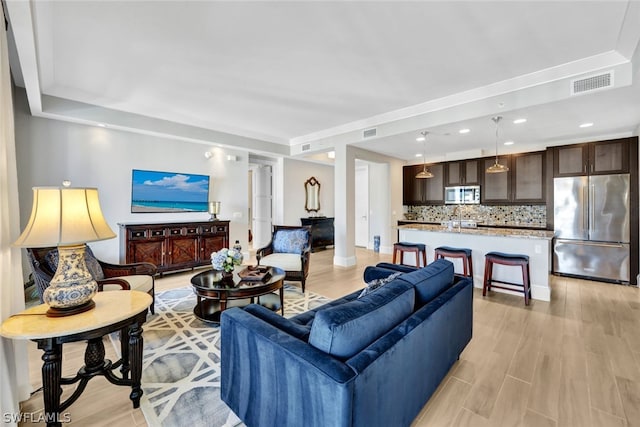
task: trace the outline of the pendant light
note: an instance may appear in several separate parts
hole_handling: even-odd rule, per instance
[[[509,171],[509,168],[506,166],[498,163],[498,124],[502,117],[503,116],[493,116],[492,119],[496,126],[495,135],[496,133],[496,152],[495,163],[491,166],[486,169],[486,173],[500,173]]]
[[[418,140],[423,140],[423,170],[418,173],[415,177],[415,178],[420,179],[432,178],[434,175],[428,169],[426,165],[426,137],[428,133],[429,132],[425,131],[421,132],[422,137],[418,138]]]

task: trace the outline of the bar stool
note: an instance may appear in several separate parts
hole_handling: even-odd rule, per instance
[[[483,296],[486,296],[486,291],[491,289],[492,286],[496,288],[509,290],[524,293],[525,305],[529,305],[529,301],[531,297],[529,262],[529,256],[518,254],[510,254],[498,252],[490,252],[485,255],[485,267],[483,285]],[[499,264],[509,266],[520,266],[522,270],[522,284],[508,282],[495,280],[492,278],[493,270],[493,264]],[[492,285],[492,283],[499,283],[524,288],[522,290],[496,285]]]
[[[400,260],[399,264],[404,265],[409,265],[403,263],[404,253],[415,253],[416,267],[420,268],[420,255],[422,255],[422,259],[423,267],[427,265],[426,258],[426,245],[424,244],[405,242],[399,242],[394,244],[393,254],[393,258],[392,262],[396,265],[397,253],[400,253]]]
[[[457,248],[445,246],[441,246],[435,249],[435,259],[446,258],[458,258],[462,259],[463,269],[463,276],[473,278],[472,250],[465,248]]]

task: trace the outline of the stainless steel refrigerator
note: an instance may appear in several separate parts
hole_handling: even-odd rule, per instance
[[[629,283],[630,277],[630,226],[629,197],[629,174],[619,174],[560,178],[554,178],[554,226],[556,235],[553,258],[553,271],[557,273]]]

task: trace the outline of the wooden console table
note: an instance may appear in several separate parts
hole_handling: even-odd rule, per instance
[[[229,246],[229,221],[216,220],[218,221],[202,221],[159,223],[120,223],[120,262],[125,264],[141,262],[148,262],[156,265],[159,273],[189,269],[210,264],[210,254]]]
[[[329,246],[334,246],[334,217],[308,217],[306,218],[301,218],[301,224],[304,226],[311,226],[311,251],[314,252],[319,249],[325,249]]]
[[[46,317],[47,303],[30,308],[10,317],[4,321],[0,329],[0,335],[9,338],[35,341],[43,352],[42,379],[45,416],[48,426],[61,426],[64,419],[60,414],[77,400],[84,390],[88,381],[98,375],[102,375],[112,384],[132,387],[130,397],[134,408],[138,408],[142,394],[141,383],[143,344],[142,329],[152,297],[145,293],[137,291],[110,291],[97,293],[94,297],[95,308],[80,314],[56,318]],[[62,378],[62,345],[66,343],[87,340],[87,346],[85,353],[85,364],[73,378]],[[122,358],[114,363],[105,358],[105,351],[103,341],[104,336],[116,331],[120,332]],[[74,384],[80,382],[73,393],[64,402],[60,402],[62,392],[61,385]],[[121,376],[117,376],[113,371],[120,367]]]

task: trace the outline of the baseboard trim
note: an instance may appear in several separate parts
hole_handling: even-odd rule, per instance
[[[357,263],[357,259],[355,256],[349,257],[342,257],[334,256],[333,261],[334,265],[336,265],[344,267],[348,267],[355,266]]]

